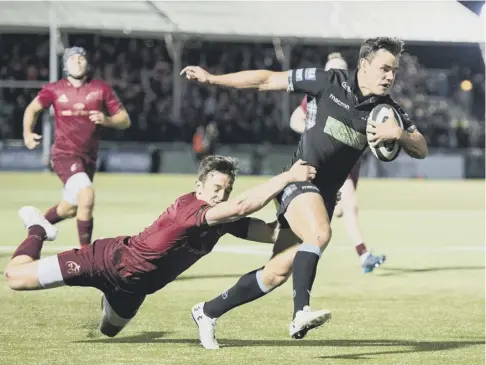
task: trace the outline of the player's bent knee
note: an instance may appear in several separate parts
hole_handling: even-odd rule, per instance
[[[105,335],[109,337],[114,337],[129,323],[132,318],[124,318],[114,311],[112,307],[106,298],[106,296],[103,296],[102,301],[102,306],[103,310],[102,319],[100,325],[100,332]]]
[[[86,210],[90,211],[93,209],[94,205],[95,195],[94,190],[91,186],[81,189],[78,194],[78,210]]]
[[[25,290],[25,286],[23,282],[18,280],[12,279],[8,279],[7,277],[7,285],[9,288],[10,289],[16,291],[20,291]]]
[[[332,235],[332,230],[329,226],[327,229],[322,229],[318,231],[315,239],[318,246],[322,249],[323,249],[327,246],[331,239]]]
[[[13,269],[12,271],[8,266],[4,269],[4,278],[6,282],[8,287],[13,290],[22,290],[21,288],[22,286],[18,279],[15,278],[15,274]]]
[[[4,277],[6,281],[8,287],[12,290],[17,291],[21,291],[31,289],[31,284],[27,278],[22,276],[21,274],[15,267],[11,268],[7,267],[4,271]]]
[[[104,321],[103,320],[100,326],[100,332],[104,335],[108,337],[114,337],[123,330],[124,326],[118,327],[120,326],[115,326],[108,322]]]

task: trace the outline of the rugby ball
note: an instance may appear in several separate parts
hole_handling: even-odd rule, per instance
[[[378,143],[374,148],[370,143],[368,139],[369,147],[372,153],[380,160],[385,162],[389,162],[395,160],[398,156],[401,150],[401,146],[397,141],[382,142]],[[373,109],[368,118],[368,121],[373,120],[377,123],[382,123],[388,120],[388,116],[390,109],[393,111],[397,124],[403,129],[403,122],[398,112],[391,106],[387,104],[379,104]]]

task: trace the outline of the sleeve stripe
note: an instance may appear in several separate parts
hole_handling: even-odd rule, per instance
[[[288,70],[288,85],[287,90],[288,92],[293,91],[294,91],[294,87],[292,79],[293,71],[294,70]]]
[[[417,128],[416,126],[412,124],[413,125],[410,125],[407,129],[406,128],[407,132],[411,133],[417,129]]]

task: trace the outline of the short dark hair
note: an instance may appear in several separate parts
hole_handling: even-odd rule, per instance
[[[367,38],[362,44],[359,53],[359,59],[366,59],[371,60],[376,52],[383,49],[389,52],[395,56],[400,57],[403,51],[404,47],[404,42],[398,38],[386,37]]]
[[[204,183],[209,173],[213,171],[216,171],[230,176],[231,183],[233,183],[239,170],[238,167],[238,160],[235,158],[226,156],[218,155],[211,155],[205,157],[200,163],[198,171],[198,180]]]

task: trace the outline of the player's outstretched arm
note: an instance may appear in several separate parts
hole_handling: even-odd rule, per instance
[[[242,71],[234,73],[219,75],[214,75],[209,73],[205,70],[198,66],[187,66],[181,71],[181,75],[185,74],[187,79],[209,84],[228,87],[241,89],[248,88],[255,88],[261,91],[272,90],[287,90],[288,86],[288,71],[279,72],[275,72],[267,70],[260,70]]]
[[[33,132],[35,126],[39,115],[44,108],[40,102],[38,97],[35,97],[25,110],[23,118],[23,134],[24,142],[25,146],[29,149],[34,149],[40,142],[41,136]]]
[[[297,133],[301,134],[305,131],[306,115],[301,105],[299,105],[294,111],[291,116],[290,121],[290,125],[291,129]]]
[[[205,216],[206,221],[208,225],[214,225],[234,221],[256,212],[261,209],[266,205],[281,191],[290,183],[300,181],[309,181],[315,178],[316,170],[314,167],[307,165],[304,161],[300,160],[293,165],[291,169],[274,177],[266,182],[246,191],[239,196],[226,202],[221,203],[209,209]]]

